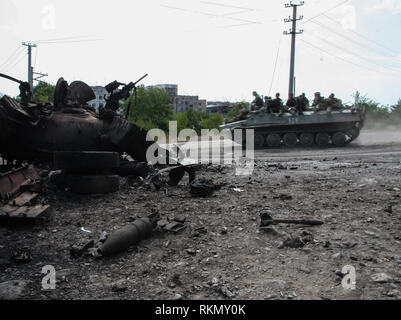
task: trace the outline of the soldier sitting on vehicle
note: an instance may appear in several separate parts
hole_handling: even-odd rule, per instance
[[[335,97],[334,93],[332,93],[326,101],[327,109],[328,112],[330,112],[333,110],[340,110],[343,108],[341,100],[336,98]]]
[[[256,98],[252,101],[251,106],[251,111],[256,111],[262,109],[264,106],[263,100],[262,99],[256,91],[254,91],[253,94],[253,96]]]
[[[264,99],[264,104],[265,112],[270,114],[271,112],[272,114],[271,108],[272,102],[272,98],[269,96],[265,96]]]
[[[294,94],[292,93],[290,93],[284,109],[287,112],[292,114],[294,116],[297,111],[297,100],[294,98]]]
[[[272,100],[270,109],[272,113],[278,114],[282,114],[284,109],[282,100],[280,97],[280,93],[276,93],[276,98]]]
[[[327,109],[325,98],[321,96],[320,92],[316,92],[315,95],[314,100],[312,104],[312,109],[313,107],[314,112],[323,111]]]
[[[306,98],[305,93],[303,93],[298,97],[296,98],[298,103],[297,104],[298,112],[300,116],[301,114],[302,116],[303,112],[308,111],[310,105],[309,104],[309,100]]]

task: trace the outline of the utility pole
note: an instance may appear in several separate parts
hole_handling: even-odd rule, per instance
[[[286,8],[292,8],[293,10],[293,14],[292,19],[290,16],[288,19],[284,19],[284,23],[291,22],[292,22],[292,28],[288,31],[284,31],[284,35],[288,35],[291,34],[291,58],[290,65],[289,88],[289,93],[295,94],[294,90],[295,82],[294,72],[295,68],[295,53],[296,35],[298,34],[302,34],[304,30],[297,31],[296,26],[297,21],[302,20],[304,16],[297,17],[297,8],[298,6],[302,6],[304,5],[304,1],[300,1],[302,2],[296,4],[291,1],[289,2],[291,3],[285,5]]]
[[[32,43],[23,42],[22,45],[28,47],[28,82],[30,86],[31,90],[33,90],[33,76],[32,57],[32,47],[37,47],[37,45]]]

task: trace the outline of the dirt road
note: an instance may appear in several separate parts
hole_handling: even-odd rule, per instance
[[[393,141],[377,141],[377,133],[363,132],[359,140],[345,148],[280,150],[260,150],[256,152],[255,169],[251,176],[235,176],[233,167],[210,166],[199,172],[200,176],[209,177],[224,185],[209,198],[194,198],[189,194],[187,181],[183,180],[178,187],[165,187],[157,191],[123,182],[119,193],[106,195],[79,196],[55,190],[50,184],[43,198],[53,206],[53,213],[47,221],[33,226],[18,227],[0,226],[0,282],[14,280],[27,281],[18,294],[19,298],[54,299],[401,299],[401,142],[395,134]],[[96,259],[89,255],[76,258],[69,254],[69,246],[83,239],[97,239],[103,231],[110,232],[131,222],[135,217],[146,215],[158,211],[165,220],[185,220],[186,229],[176,234],[156,230],[152,237],[123,253],[113,257]],[[259,213],[267,210],[275,218],[302,218],[322,220],[325,224],[315,227],[305,227],[285,224],[275,225],[271,231],[259,230]],[[45,264],[54,266],[57,273],[56,289],[48,291],[41,290],[42,268]],[[341,283],[344,275],[341,271],[346,266],[351,266],[355,272],[355,290],[345,289]],[[17,251],[27,252],[31,259],[19,264],[10,257]]]

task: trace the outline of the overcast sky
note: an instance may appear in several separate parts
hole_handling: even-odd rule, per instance
[[[0,0],[0,71],[25,80],[27,76],[27,47],[20,46],[22,41],[37,41],[38,48],[33,49],[33,63],[35,71],[49,73],[45,80],[54,84],[61,75],[68,81],[81,80],[91,85],[104,85],[114,80],[129,82],[149,73],[143,84],[173,83],[179,85],[179,94],[197,95],[208,100],[251,100],[253,89],[264,95],[272,95],[278,90],[284,97],[288,91],[289,71],[290,36],[284,36],[282,31],[290,29],[290,24],[282,21],[293,12],[283,6],[287,1],[275,0],[166,0],[130,1],[78,0],[63,1],[41,0]],[[305,0],[305,5],[297,9],[304,18],[299,24],[299,29],[304,29],[304,34],[297,36],[296,71],[296,93],[306,92],[310,98],[316,90],[327,96],[333,92],[345,102],[352,101],[351,95],[357,90],[384,104],[395,104],[401,96],[401,0]],[[0,92],[12,95],[18,94],[17,85],[0,78]]]

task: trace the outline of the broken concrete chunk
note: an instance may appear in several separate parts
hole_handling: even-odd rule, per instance
[[[375,273],[377,274],[373,274],[371,277],[372,280],[377,283],[387,283],[391,281],[392,279],[392,277],[385,273]]]

